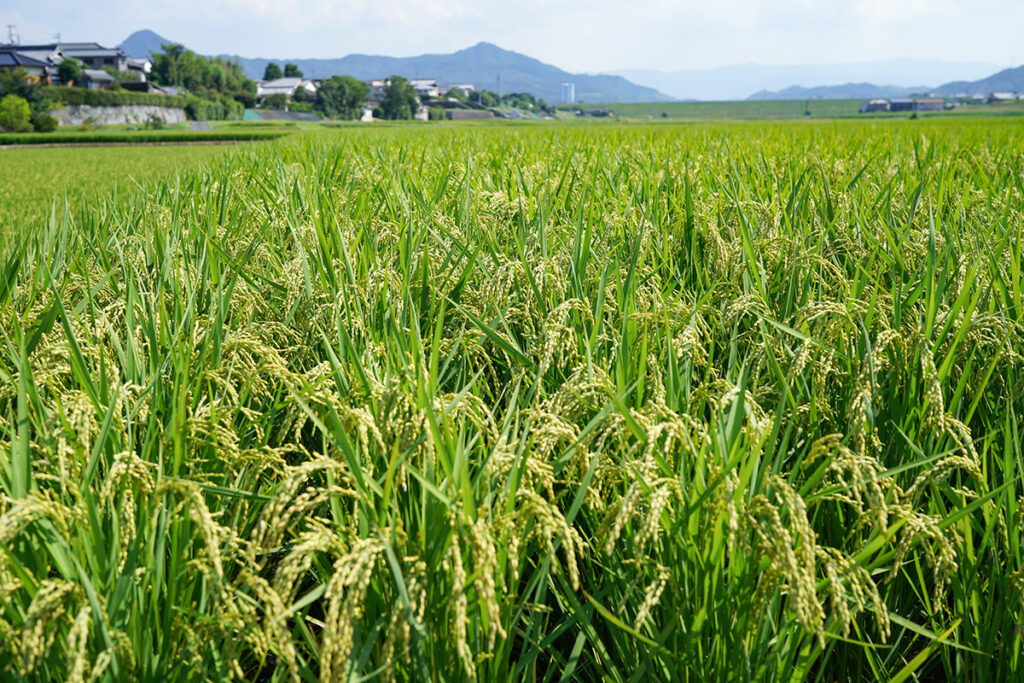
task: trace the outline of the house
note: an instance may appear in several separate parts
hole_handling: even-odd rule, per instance
[[[106,66],[117,71],[128,71],[129,55],[123,50],[119,48],[105,48],[96,43],[58,43],[59,47],[64,57],[71,57],[81,61],[86,69],[101,70]]]
[[[30,79],[48,85],[52,84],[57,72],[57,67],[64,58],[57,45],[0,45],[0,71],[20,69],[26,73]]]
[[[152,62],[148,59],[133,58],[129,57],[127,61],[128,70],[138,73],[140,76],[142,81],[147,81],[147,76],[151,73],[152,67]]]
[[[116,79],[104,70],[84,69],[82,73],[82,87],[91,90],[110,90],[115,80]]]
[[[7,69],[21,68],[32,77],[49,85],[54,83],[57,73],[57,67],[65,58],[73,58],[79,60],[87,70],[101,71],[105,68],[123,72],[134,71],[144,80],[153,67],[149,59],[131,59],[124,50],[105,48],[96,43],[65,43],[64,42],[33,45],[0,45],[0,69]]]
[[[945,102],[943,98],[920,98],[915,101],[917,111],[943,111]]]
[[[471,84],[460,84],[449,86],[444,88],[444,93],[452,90],[460,91],[463,97],[468,97],[470,92],[475,92],[475,87]]]
[[[873,99],[861,105],[860,113],[889,112],[890,110],[890,102],[886,99]]]
[[[284,77],[270,81],[257,81],[257,98],[261,100],[270,95],[284,95],[290,100],[298,88],[303,88],[309,97],[316,97],[317,88],[313,81],[297,77]]]
[[[384,100],[385,89],[390,82],[387,80],[373,79],[371,80],[363,81],[370,87],[370,93],[368,99],[374,106],[378,105]]]
[[[910,111],[914,111],[915,107],[915,101],[911,98],[892,98],[889,103],[890,107],[889,111],[893,112]]]
[[[437,79],[413,79],[408,82],[416,91],[418,96],[422,99],[432,99],[440,96],[440,88]]]

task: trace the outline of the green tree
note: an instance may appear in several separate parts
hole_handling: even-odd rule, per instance
[[[293,93],[292,98],[293,102],[305,102],[309,98],[309,94],[307,90],[302,86],[298,86]]]
[[[78,59],[68,57],[62,60],[57,69],[58,76],[62,85],[69,86],[81,80],[83,73],[82,64]]]
[[[446,99],[456,99],[457,101],[464,102],[468,100],[466,94],[463,90],[456,88],[451,88],[442,96]]]
[[[283,73],[284,77],[294,77],[303,78],[303,72],[298,69],[297,65],[290,63],[286,63]]]
[[[415,89],[401,76],[393,75],[384,90],[384,97],[379,107],[381,118],[392,120],[407,120],[413,118],[419,107],[419,101]]]
[[[46,131],[50,126],[49,115],[52,104],[46,97],[43,89],[35,79],[30,78],[24,70],[19,68],[12,70],[0,70],[0,100],[8,95],[15,95],[27,101],[30,111],[32,124],[38,130]]]
[[[268,81],[275,80],[283,77],[283,74],[279,66],[273,62],[267,63],[264,73],[263,80]]]
[[[316,108],[328,118],[332,118],[352,120],[361,117],[362,107],[366,101],[370,91],[369,86],[351,76],[345,76],[335,76],[322,82],[317,94]]]
[[[288,104],[288,100],[286,95],[278,93],[266,96],[262,101],[261,108],[272,110],[285,110]]]
[[[0,102],[0,130],[11,133],[28,132],[32,130],[31,119],[31,113],[28,102],[22,97],[15,95],[6,95]]]
[[[486,107],[494,107],[499,105],[500,103],[498,96],[494,92],[487,90],[477,90],[469,93],[468,101],[480,104]]]
[[[245,76],[238,62],[219,58],[207,58],[200,56],[178,44],[163,44],[164,53],[153,53],[152,80],[158,84],[183,88],[200,100],[207,101],[211,106],[190,102],[185,111],[191,116],[198,111],[212,114],[207,118],[235,118],[241,116],[242,108],[254,106],[256,99],[256,84]]]

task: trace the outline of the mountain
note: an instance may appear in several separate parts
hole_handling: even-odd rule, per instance
[[[897,59],[889,60],[793,66],[748,64],[688,71],[622,70],[613,72],[636,83],[651,87],[678,99],[691,98],[706,100],[740,100],[759,90],[775,91],[794,86],[808,88],[833,85],[837,83],[885,83],[910,89],[921,83],[941,83],[954,79],[971,80],[985,77],[999,68],[996,64],[969,62],[954,62],[926,59]]]
[[[994,92],[1024,92],[1024,66],[1013,68],[1005,69],[985,78],[974,81],[952,81],[933,90],[936,94],[944,96],[953,96],[963,93],[969,95],[988,94]]]
[[[162,44],[175,42],[165,38],[150,30],[147,29],[134,32],[119,45],[117,47],[124,50],[132,57],[139,58],[149,58],[150,52],[163,53]]]
[[[749,96],[747,100],[790,100],[813,99],[864,99],[902,97],[920,93],[927,93],[932,90],[925,86],[918,86],[909,88],[901,86],[880,86],[869,83],[848,83],[843,85],[823,86],[808,88],[800,86],[793,86],[777,91],[761,90]]]
[[[280,66],[287,62],[296,64],[306,77],[321,78],[346,74],[361,79],[385,78],[394,74],[412,78],[434,78],[447,85],[470,84],[477,88],[504,92],[529,92],[552,103],[561,102],[561,84],[573,82],[577,101],[594,103],[643,102],[668,101],[672,98],[652,88],[640,86],[618,75],[573,74],[525,55],[482,41],[474,46],[449,54],[429,54],[403,58],[358,54],[335,59],[274,59],[237,57],[249,78],[262,78],[267,62],[274,61]]]

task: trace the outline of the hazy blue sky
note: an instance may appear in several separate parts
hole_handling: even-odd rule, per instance
[[[911,57],[991,62],[1006,66],[1024,59],[1024,0],[760,0],[563,0],[555,3],[538,0],[105,0],[0,0],[0,30],[16,23],[23,42],[48,40],[59,31],[64,40],[92,40],[116,45],[135,29],[148,28],[201,52],[271,57],[336,57],[355,52],[404,56],[430,52],[448,52],[485,40],[579,72],[637,67],[687,69],[751,62],[770,64],[801,64]]]

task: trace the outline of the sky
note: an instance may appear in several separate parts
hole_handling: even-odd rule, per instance
[[[97,0],[0,0],[0,30],[5,43],[8,24],[16,24],[22,43],[49,41],[59,32],[64,41],[94,41],[115,46],[135,30],[147,28],[203,54],[235,54],[248,57],[340,57],[354,52],[395,56],[451,52],[485,40],[571,71],[587,73],[633,68],[684,70],[748,63],[797,65],[914,57],[1015,66],[1024,58],[1024,0],[573,0],[192,0]]]

